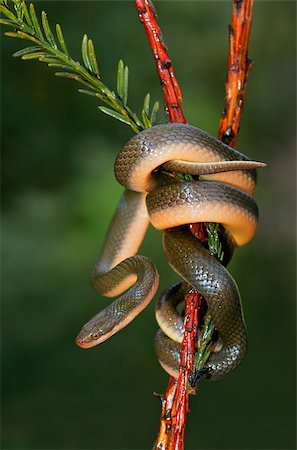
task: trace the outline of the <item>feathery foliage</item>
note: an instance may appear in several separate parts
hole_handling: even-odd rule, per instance
[[[198,343],[198,347],[197,351],[195,355],[194,363],[192,373],[194,374],[204,367],[206,363],[209,358],[211,352],[212,342],[212,336],[215,329],[215,325],[211,317],[209,310],[208,309],[204,317],[204,322],[202,330],[199,334]],[[219,237],[219,224],[210,222],[205,224],[208,237],[208,246],[211,253],[213,255],[220,261],[222,262],[224,255]]]
[[[218,223],[214,223],[208,222],[210,223],[206,223],[206,228],[208,236],[208,244],[210,252],[215,256],[222,262],[223,261],[224,253],[222,249],[222,243],[220,242],[219,235],[219,225]]]
[[[215,329],[215,325],[210,315],[209,311],[207,311],[204,318],[204,325],[202,331],[199,333],[198,346],[197,352],[195,354],[193,369],[192,373],[196,373],[204,367],[210,355],[212,344],[212,336]]]
[[[25,0],[12,0],[10,8],[7,0],[0,0],[0,14],[5,17],[0,19],[0,24],[12,27],[13,31],[4,33],[8,36],[30,41],[34,44],[17,52],[12,56],[27,60],[34,59],[48,64],[48,66],[57,70],[56,76],[73,79],[89,89],[79,89],[80,93],[93,96],[109,107],[99,106],[100,110],[106,114],[129,125],[135,133],[152,126],[156,123],[156,115],[159,108],[159,102],[155,102],[150,113],[150,93],[145,97],[141,115],[142,120],[127,106],[128,94],[128,80],[129,70],[122,60],[119,61],[117,73],[117,92],[111,91],[101,79],[93,42],[85,33],[82,40],[81,49],[83,64],[72,59],[69,54],[61,26],[57,24],[53,33],[48,20],[46,12],[42,11],[40,21],[31,2],[27,7]]]

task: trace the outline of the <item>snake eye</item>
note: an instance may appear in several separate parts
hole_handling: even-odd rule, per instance
[[[100,333],[98,332],[95,332],[91,333],[91,336],[92,340],[96,340],[100,337]]]

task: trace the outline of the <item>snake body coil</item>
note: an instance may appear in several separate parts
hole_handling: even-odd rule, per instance
[[[193,236],[185,225],[198,222],[217,222],[224,227],[229,247],[244,245],[254,236],[257,222],[257,207],[252,197],[256,184],[255,168],[265,165],[255,162],[199,129],[189,125],[179,124],[163,124],[145,130],[131,139],[119,153],[115,163],[115,177],[126,188],[113,218],[100,256],[91,275],[91,283],[96,292],[106,296],[115,296],[127,291],[88,322],[82,329],[76,340],[79,347],[88,348],[102,342],[129,323],[152,299],[158,287],[158,273],[154,265],[144,256],[135,256],[150,222],[157,229],[164,230],[163,243],[166,256],[172,268],[185,281],[169,289],[161,298],[156,307],[156,318],[161,329],[157,332],[155,344],[159,361],[168,373],[174,376],[178,375],[180,345],[183,335],[182,318],[175,308],[185,293],[187,283],[200,292],[205,299],[217,329],[220,343],[220,349],[211,355],[207,364],[209,378],[216,379],[231,371],[241,362],[246,350],[246,332],[238,289],[235,282],[225,267]],[[164,171],[194,175],[198,180],[181,182],[164,174]]]

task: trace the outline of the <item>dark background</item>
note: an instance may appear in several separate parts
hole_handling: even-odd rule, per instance
[[[164,392],[168,377],[160,367],[154,354],[153,341],[156,328],[153,303],[129,326],[102,345],[87,351],[75,346],[74,339],[82,324],[111,300],[100,298],[90,289],[88,278],[122,189],[113,178],[113,162],[119,149],[132,135],[130,128],[98,111],[96,99],[77,94],[75,82],[56,78],[44,63],[12,59],[12,53],[26,46],[25,42],[3,37],[4,28],[1,35],[2,66],[2,158],[3,162],[2,217],[2,353],[2,449],[151,449],[158,427],[160,406],[152,391]],[[249,334],[249,352],[239,370],[221,381],[203,383],[197,396],[191,399],[191,413],[188,419],[186,447],[192,449],[295,449],[295,180],[295,16],[296,3],[292,1],[255,1],[250,54],[256,63],[249,80],[247,98],[237,148],[251,157],[268,163],[268,168],[260,172],[256,197],[261,211],[258,232],[252,243],[236,252],[229,269],[240,286]],[[216,136],[223,103],[231,10],[229,2],[179,1],[157,2],[159,19],[184,96],[184,112],[189,122]],[[47,10],[51,23],[61,23],[72,56],[80,60],[80,42],[85,31],[94,41],[103,81],[114,89],[117,63],[121,57],[130,68],[129,105],[139,113],[145,93],[150,92],[153,100],[163,100],[148,42],[131,1],[99,1],[87,2],[69,1],[65,2],[37,2],[37,10]],[[148,256],[157,264],[161,278],[159,293],[178,277],[167,266],[161,246],[161,233],[150,229],[140,253]]]

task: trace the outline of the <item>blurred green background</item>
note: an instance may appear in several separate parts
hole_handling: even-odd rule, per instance
[[[2,449],[151,449],[158,428],[160,405],[153,392],[164,392],[168,377],[158,364],[152,347],[156,326],[153,303],[128,327],[102,345],[87,351],[75,347],[74,340],[83,323],[111,300],[100,298],[90,289],[88,278],[122,189],[114,180],[113,163],[118,150],[132,135],[129,127],[101,113],[95,99],[77,94],[78,85],[69,80],[55,78],[46,65],[13,59],[11,54],[25,46],[25,42],[2,36],[1,40],[2,80],[2,258]],[[259,173],[257,197],[260,213],[258,233],[252,243],[235,253],[230,269],[240,287],[249,334],[249,350],[245,361],[237,371],[220,382],[203,383],[197,396],[191,399],[191,413],[188,419],[186,445],[188,449],[295,449],[295,231],[295,83],[296,69],[295,46],[295,1],[256,1],[249,53],[256,63],[249,80],[247,97],[237,148],[251,157],[268,163],[269,167]],[[222,1],[156,1],[160,22],[184,96],[183,110],[189,122],[216,136],[224,98],[228,44],[228,26],[231,16],[230,2]],[[145,94],[150,91],[153,100],[162,100],[162,94],[145,33],[139,21],[132,1],[37,2],[37,8],[47,10],[51,24],[58,22],[62,25],[72,55],[80,60],[80,41],[85,32],[94,40],[102,77],[108,86],[114,88],[117,63],[121,57],[130,68],[129,105],[139,112]],[[178,277],[167,266],[161,246],[161,233],[150,229],[140,253],[148,256],[157,264],[161,278],[159,293]]]

